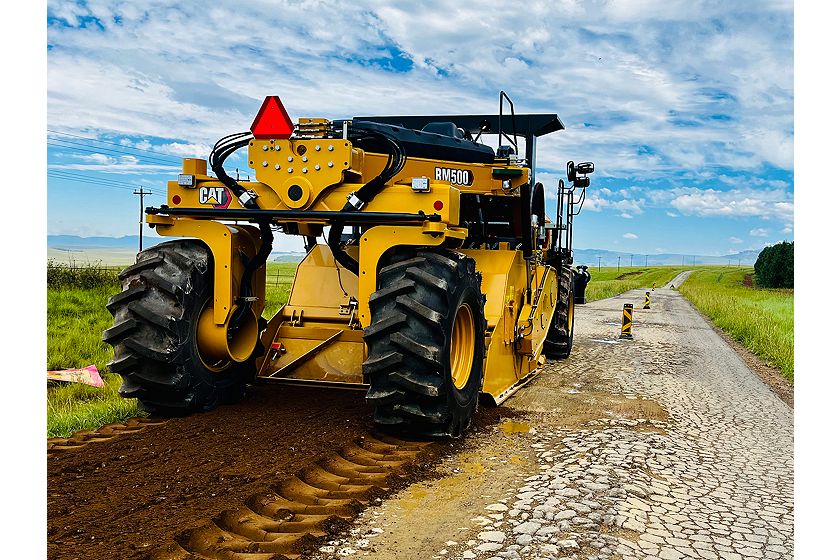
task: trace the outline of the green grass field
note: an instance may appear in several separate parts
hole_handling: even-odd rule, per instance
[[[121,382],[119,375],[107,374],[106,364],[112,357],[111,347],[101,342],[102,331],[111,326],[111,317],[105,307],[108,297],[118,289],[114,284],[114,288],[102,287],[85,289],[64,287],[47,289],[47,370],[83,367],[94,363],[102,374],[106,387],[101,389],[75,384],[50,387],[47,393],[48,437],[66,436],[77,430],[95,428],[105,423],[118,421],[137,415],[136,401],[124,400],[116,394]]]
[[[686,267],[664,266],[652,267],[622,267],[619,271],[616,267],[605,268],[600,272],[594,267],[590,267],[589,271],[592,276],[586,290],[586,298],[588,302],[615,296],[629,290],[645,287],[668,287],[665,285],[682,271],[690,269]]]
[[[122,380],[119,376],[108,372],[106,363],[113,357],[112,348],[101,341],[102,332],[112,325],[112,318],[105,306],[110,296],[119,292],[119,287],[114,276],[107,278],[100,287],[90,288],[65,287],[69,283],[54,269],[51,285],[60,287],[47,288],[47,370],[82,367],[92,364],[97,366],[106,384],[104,390],[77,384],[49,387],[47,393],[47,437],[65,437],[76,431],[95,428],[106,423],[117,422],[139,415],[135,399],[122,399],[117,392]],[[289,263],[268,263],[265,318],[269,318],[287,301],[296,265]]]
[[[789,380],[794,380],[794,303],[793,290],[776,290],[748,287],[743,284],[745,275],[754,273],[752,268],[703,267],[691,274],[680,290],[697,308],[711,319],[713,323],[757,355],[778,367]]]

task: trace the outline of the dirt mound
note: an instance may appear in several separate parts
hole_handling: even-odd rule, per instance
[[[87,430],[76,432],[67,438],[48,438],[47,443],[47,458],[59,453],[63,453],[80,449],[91,443],[103,442],[128,433],[134,433],[147,427],[157,425],[166,421],[162,419],[142,418],[132,418],[123,423],[113,423],[104,425],[95,430]]]

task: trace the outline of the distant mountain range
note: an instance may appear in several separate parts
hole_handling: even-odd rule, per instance
[[[634,266],[648,265],[653,266],[663,265],[726,264],[749,266],[754,264],[759,251],[744,251],[729,255],[687,255],[675,253],[651,254],[645,255],[599,249],[574,249],[575,263],[597,267],[600,255],[601,267],[616,267],[620,258],[621,266],[631,266],[631,260]],[[72,252],[99,249],[137,250],[139,240],[137,236],[109,237],[84,237],[69,235],[48,235],[47,240],[48,248]],[[297,262],[303,258],[303,252],[283,252],[272,252],[271,260],[281,262]],[[150,247],[165,240],[158,237],[144,237],[144,247]]]
[[[597,267],[600,259],[601,267],[617,267],[620,259],[621,266],[635,266],[648,265],[652,266],[669,265],[733,265],[752,266],[758,257],[759,251],[742,251],[734,254],[717,256],[711,255],[689,255],[674,253],[644,254],[620,252],[597,249],[574,249],[574,263]]]

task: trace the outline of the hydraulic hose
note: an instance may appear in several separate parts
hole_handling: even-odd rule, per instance
[[[241,132],[224,137],[218,141],[211,152],[209,159],[212,170],[221,182],[232,191],[243,206],[250,209],[258,209],[259,207],[256,202],[256,194],[247,190],[243,187],[234,179],[228,175],[224,169],[223,165],[226,158],[239,149],[247,145],[251,141],[252,137],[251,132]]]
[[[341,212],[356,212],[371,201],[386,185],[389,180],[402,170],[406,159],[405,151],[398,141],[386,134],[376,131],[350,128],[350,134],[358,137],[374,137],[384,140],[389,149],[389,158],[382,172],[349,196],[348,201],[341,210]],[[345,252],[341,245],[341,237],[344,227],[344,223],[338,220],[331,225],[327,241],[335,260],[348,270],[357,276],[359,275],[359,267],[358,262]]]
[[[253,295],[251,291],[251,280],[254,272],[266,263],[267,259],[271,252],[274,237],[270,225],[270,221],[261,221],[259,224],[261,243],[257,253],[246,264],[242,276],[240,284],[240,299],[242,303],[237,310],[231,319],[228,337],[231,338],[241,326],[243,320],[247,315],[251,308],[251,302],[249,298]]]

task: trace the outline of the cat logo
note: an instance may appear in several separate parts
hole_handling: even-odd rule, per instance
[[[225,209],[229,207],[232,198],[229,190],[225,187],[200,187],[198,195],[200,204],[212,205],[214,208]]]
[[[468,186],[472,184],[473,180],[473,173],[469,170],[449,168],[435,167],[435,181],[447,181],[454,185]]]

